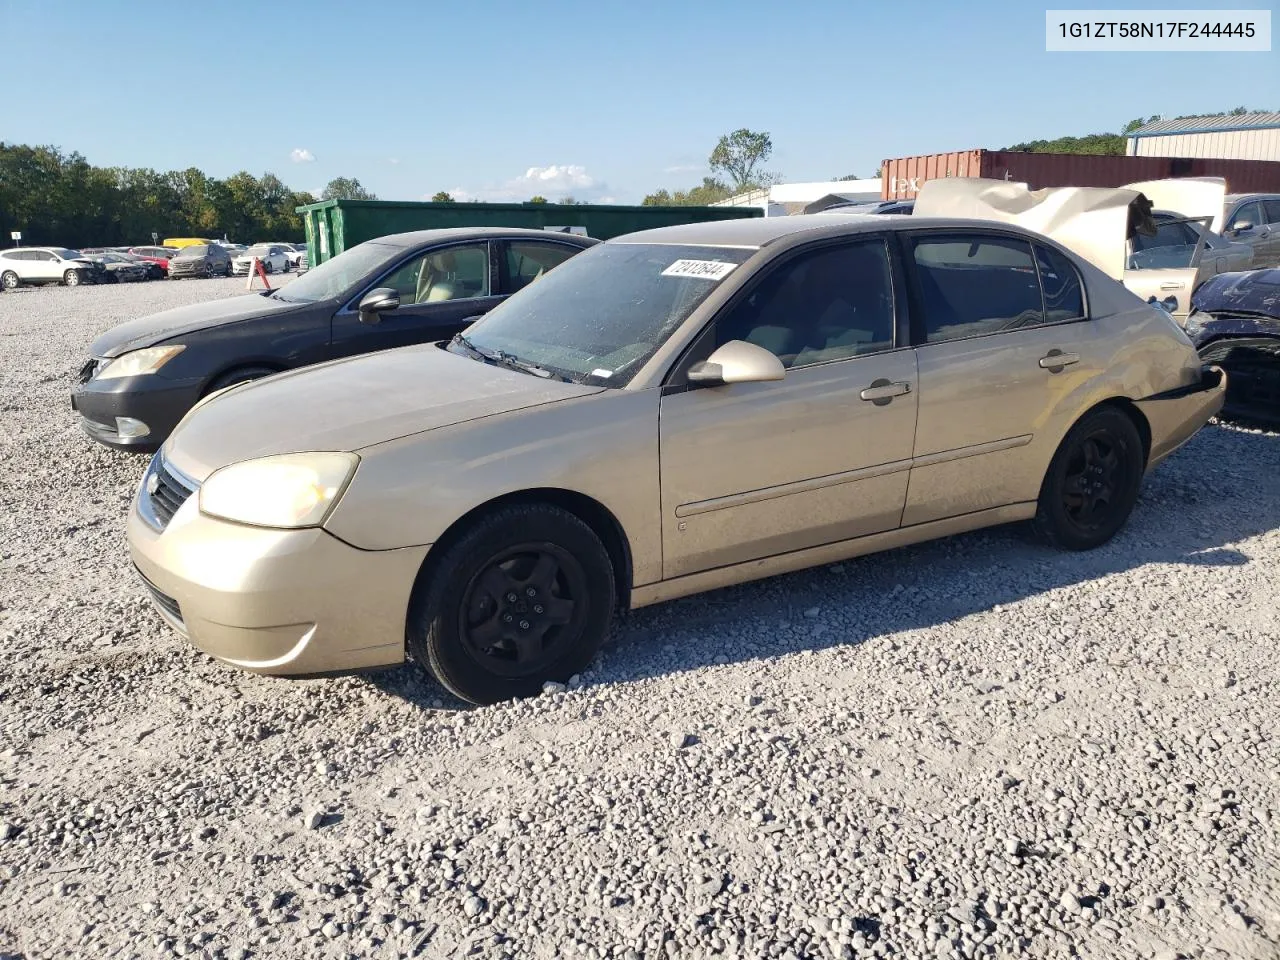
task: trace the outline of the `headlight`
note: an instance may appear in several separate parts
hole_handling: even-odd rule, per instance
[[[154,373],[172,358],[185,349],[183,345],[145,348],[127,353],[109,362],[98,375],[97,379],[107,379],[129,377]]]
[[[1201,315],[1193,310],[1185,319],[1183,324],[1183,328],[1187,335],[1194,341],[1203,331],[1203,326],[1201,320]]]
[[[217,470],[202,485],[199,492],[199,510],[207,515],[250,525],[281,528],[297,528],[317,526],[322,523],[345,489],[360,460],[355,454],[335,452],[314,452],[280,455],[237,463]]]

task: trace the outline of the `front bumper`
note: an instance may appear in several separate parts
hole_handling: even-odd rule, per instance
[[[136,377],[102,380],[93,379],[74,388],[71,395],[72,408],[80,415],[82,429],[93,439],[115,449],[139,452],[152,452],[160,446],[187,412],[200,398],[204,385],[202,381],[174,381],[153,374]],[[123,437],[118,430],[116,420],[120,416],[142,421],[150,431],[142,437]]]
[[[1224,406],[1227,386],[1227,374],[1218,366],[1204,366],[1198,383],[1139,400],[1134,403],[1146,418],[1151,430],[1151,448],[1147,467],[1153,467],[1183,445]]]
[[[131,556],[161,616],[200,650],[233,665],[256,673],[297,676],[362,670],[398,665],[404,660],[406,616],[413,585],[428,548],[424,546],[385,551],[360,551],[319,528],[287,531],[245,526],[201,515],[194,494],[177,511],[162,533],[144,522],[134,501],[126,528]]]

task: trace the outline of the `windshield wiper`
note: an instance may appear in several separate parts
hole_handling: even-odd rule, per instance
[[[569,378],[511,354],[501,350],[489,350],[478,347],[462,333],[457,333],[451,341],[461,346],[470,353],[486,362],[527,373],[542,378],[552,378],[573,383]]]

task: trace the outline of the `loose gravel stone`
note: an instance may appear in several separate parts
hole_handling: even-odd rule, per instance
[[[66,399],[91,340],[107,327],[150,311],[244,292],[242,278],[0,293],[0,952],[43,958],[78,956],[599,958],[1092,957],[1275,957],[1280,939],[1280,756],[1274,740],[1280,725],[1280,436],[1215,423],[1149,474],[1130,525],[1105,547],[1079,555],[1042,548],[1016,528],[990,530],[636,610],[579,680],[533,700],[464,709],[413,665],[368,677],[294,681],[243,674],[192,650],[154,615],[125,550],[122,531],[146,458],[107,452],[83,436]]]

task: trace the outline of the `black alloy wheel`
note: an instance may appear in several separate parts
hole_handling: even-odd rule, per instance
[[[1054,545],[1073,550],[1093,549],[1111,539],[1126,522],[1136,501],[1145,467],[1145,455],[1140,434],[1130,416],[1122,410],[1109,406],[1095,409],[1080,420],[1064,438],[1050,465],[1041,489],[1035,524],[1042,536]]]
[[[616,585],[611,557],[596,533],[576,515],[550,504],[530,503],[500,507],[478,520],[437,558],[429,556],[413,592],[406,631],[409,652],[449,690],[463,699],[480,705],[538,694],[547,681],[565,682],[588,665],[608,633],[614,610]]]

